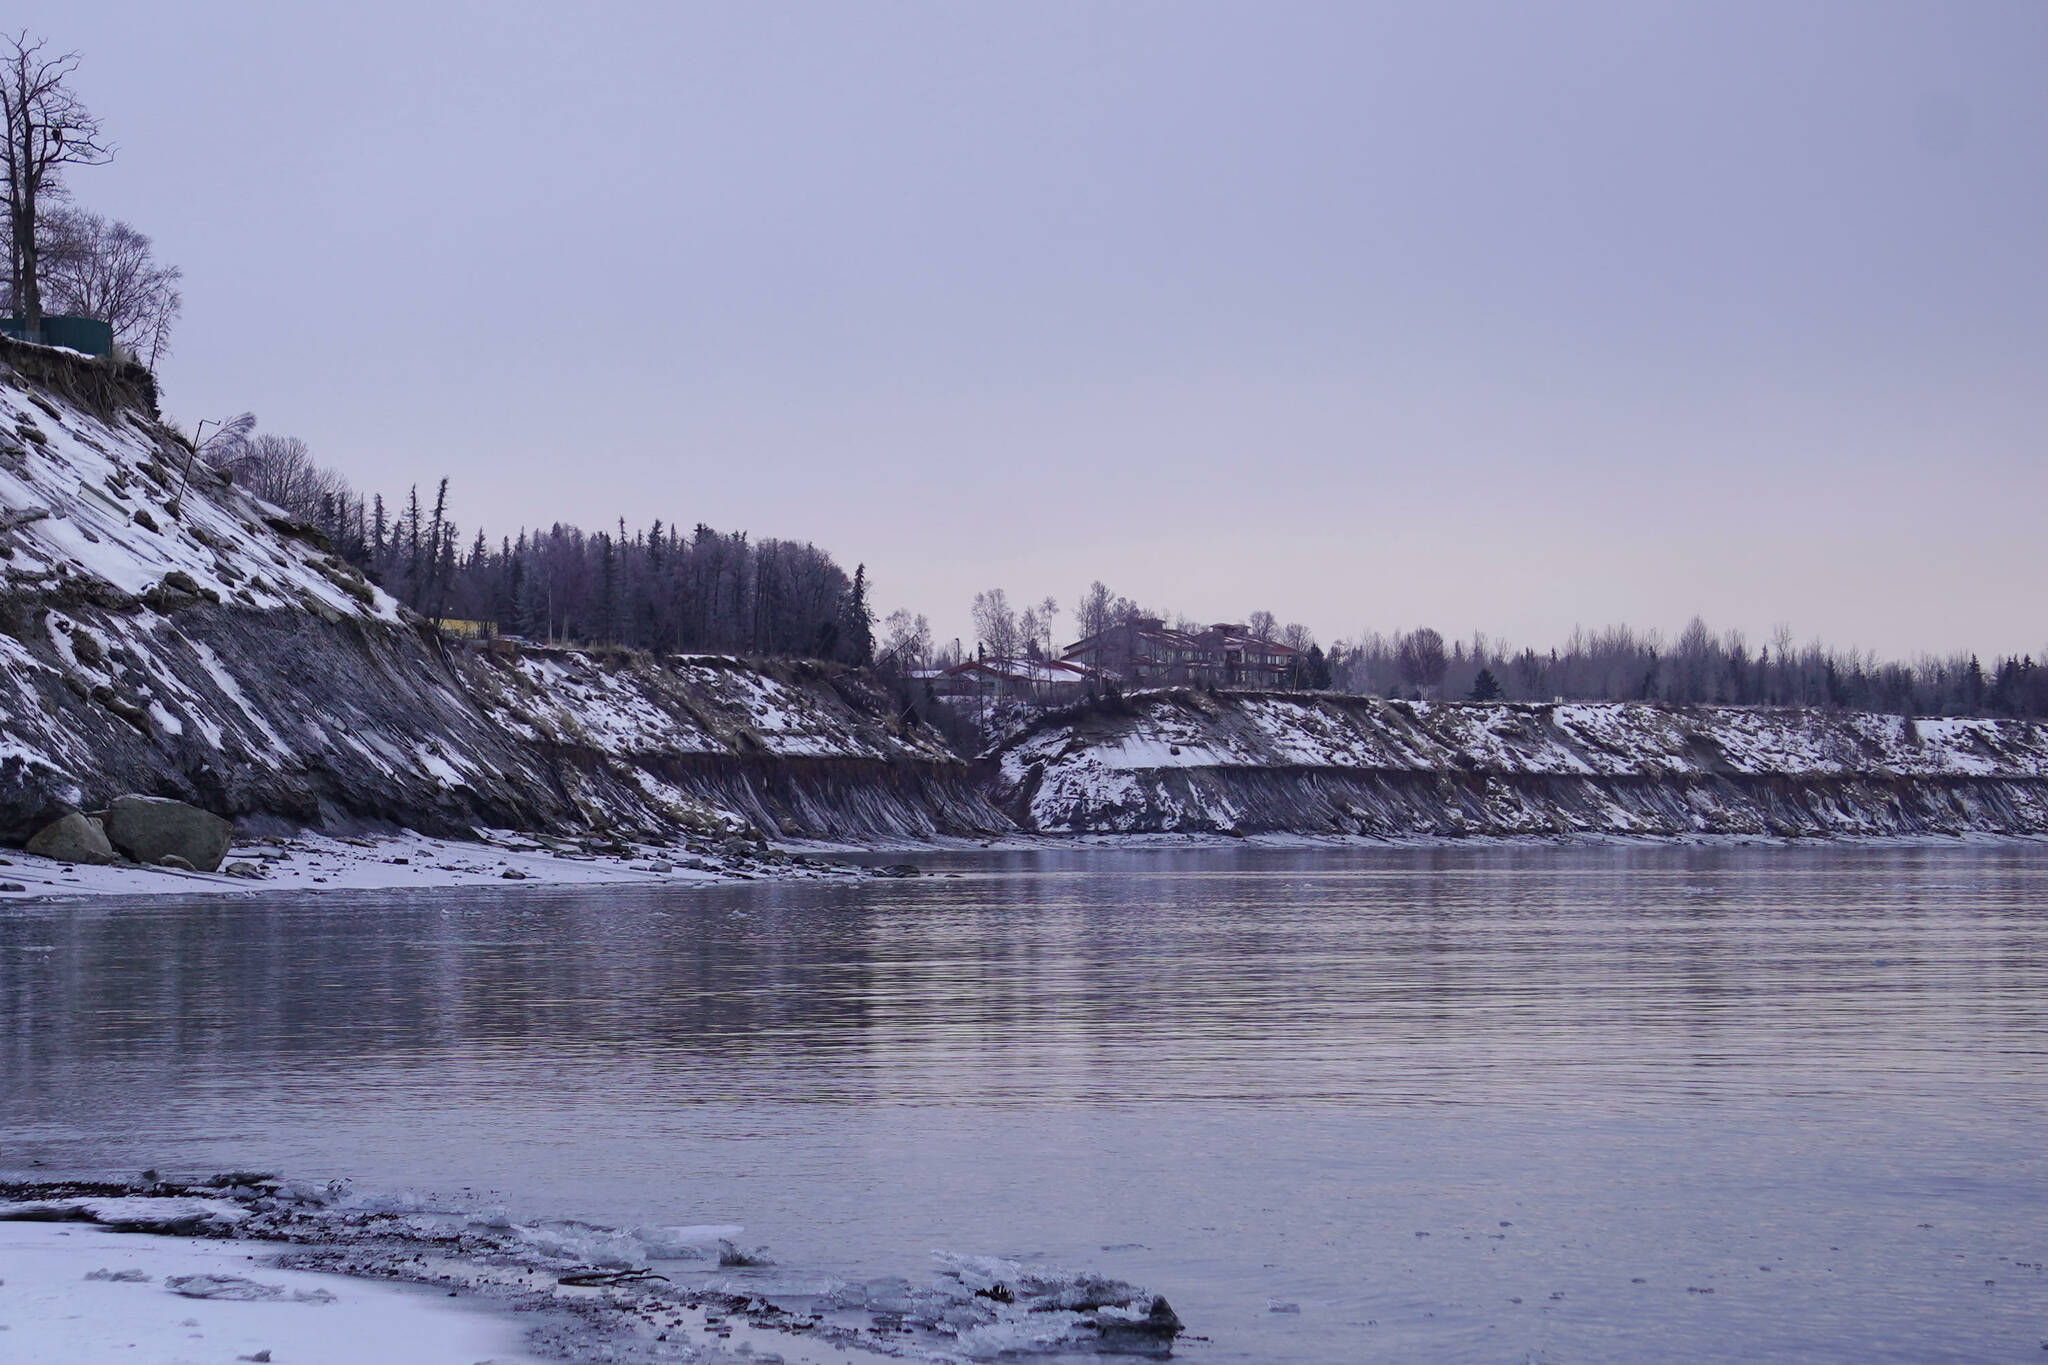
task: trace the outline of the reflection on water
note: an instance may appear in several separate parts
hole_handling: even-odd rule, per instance
[[[0,1164],[273,1165],[379,1183],[489,1184],[527,1210],[639,1222],[733,1217],[817,1266],[864,1274],[911,1269],[931,1244],[1088,1258],[1166,1288],[1223,1360],[1425,1358],[1722,1358],[1733,1346],[1847,1360],[2037,1352],[2026,1296],[2048,1295],[2044,1166],[2034,1134],[2048,1113],[2046,857],[2011,846],[1979,849],[1583,848],[987,854],[941,860],[955,875],[906,882],[362,895],[0,910]],[[1300,1315],[1265,1313],[1268,1296],[1302,1303]]]

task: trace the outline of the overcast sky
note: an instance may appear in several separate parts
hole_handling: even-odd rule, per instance
[[[75,85],[121,145],[117,163],[71,176],[79,202],[142,227],[185,273],[186,313],[161,379],[179,421],[251,409],[370,491],[448,477],[463,529],[663,519],[817,542],[952,638],[980,587],[1073,605],[1091,578],[1164,609],[1222,621],[1265,607],[1330,639],[1424,624],[1540,644],[1616,619],[1673,633],[1695,612],[1761,640],[1776,625],[1886,652],[2043,650],[2048,372],[2048,3],[1809,3],[993,4],[131,3],[15,3],[8,20],[85,54]]]

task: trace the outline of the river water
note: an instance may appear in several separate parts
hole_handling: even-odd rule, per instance
[[[0,1168],[273,1169],[381,1189],[469,1187],[524,1214],[623,1224],[740,1222],[795,1275],[921,1274],[934,1247],[1088,1264],[1163,1291],[1198,1335],[1180,1354],[1210,1362],[1896,1360],[2042,1360],[2048,1331],[2048,849],[2005,847],[1505,847],[1416,850],[1099,850],[929,857],[924,879],[656,890],[542,889],[120,902],[0,909]]]

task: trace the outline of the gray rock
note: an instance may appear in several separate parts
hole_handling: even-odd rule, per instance
[[[26,852],[61,862],[76,864],[106,864],[118,861],[107,835],[98,822],[74,811],[50,823],[35,834],[26,845]]]
[[[889,878],[914,878],[922,875],[922,870],[915,865],[906,863],[882,866],[875,869],[875,876]]]
[[[219,869],[230,845],[233,829],[230,822],[198,808],[172,799],[129,794],[113,801],[107,820],[107,836],[113,846],[138,863],[159,864],[167,857],[178,857],[195,870],[210,872]]]
[[[502,879],[509,880],[524,880],[529,878],[529,874],[519,870],[508,868],[500,874]]]
[[[170,854],[157,859],[157,866],[168,869],[189,871],[196,870],[192,864],[180,855]]]
[[[768,1256],[766,1247],[743,1249],[728,1239],[720,1239],[718,1261],[721,1268],[773,1266],[777,1263]]]
[[[8,882],[0,882],[0,892],[24,892],[28,889],[24,884],[16,882],[6,881]]]
[[[262,879],[265,874],[256,864],[245,861],[239,861],[228,864],[224,869],[225,875],[242,879]]]

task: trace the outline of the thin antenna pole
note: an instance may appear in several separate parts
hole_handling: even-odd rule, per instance
[[[202,443],[203,428],[209,419],[202,419],[196,424],[193,438],[184,467],[178,492],[167,506],[167,511],[174,516],[179,516],[182,500],[189,484],[189,475]],[[216,428],[224,428],[226,424],[222,421],[215,421]]]

